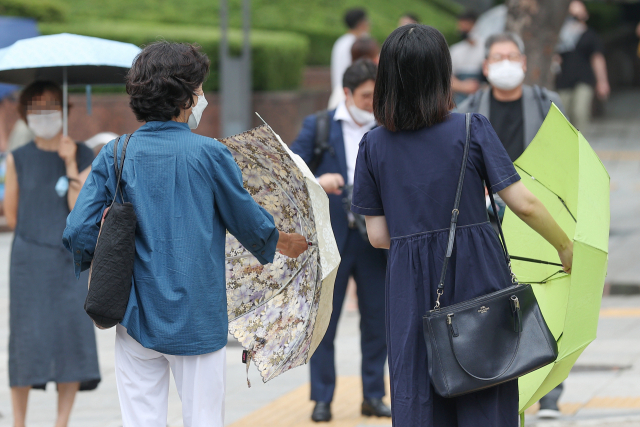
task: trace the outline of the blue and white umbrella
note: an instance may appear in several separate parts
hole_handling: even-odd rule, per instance
[[[63,112],[64,134],[67,135],[67,101],[68,85],[111,84],[124,84],[126,72],[130,68],[135,57],[142,50],[138,47],[132,44],[85,36],[64,33],[55,35],[41,36],[17,41],[12,45],[0,50],[0,82],[25,85],[37,80],[50,80],[63,85]]]

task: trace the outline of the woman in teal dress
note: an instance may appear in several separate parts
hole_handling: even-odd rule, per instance
[[[100,380],[100,376],[93,324],[82,308],[87,292],[87,274],[82,275],[80,282],[73,273],[73,257],[66,251],[61,240],[67,217],[73,208],[93,160],[93,151],[83,144],[76,144],[71,138],[62,135],[62,90],[53,82],[35,82],[24,89],[20,97],[20,113],[36,136],[35,140],[13,151],[7,158],[4,207],[8,226],[15,229],[10,265],[10,315],[9,374],[15,427],[24,427],[30,389],[44,389],[48,382],[56,382],[58,394],[58,415],[55,427],[63,427],[67,425],[77,390],[95,390]]]

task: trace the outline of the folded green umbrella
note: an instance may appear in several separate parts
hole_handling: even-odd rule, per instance
[[[556,250],[508,209],[503,224],[514,272],[521,283],[531,283],[545,319],[558,344],[559,356],[554,363],[519,378],[520,412],[524,411],[565,379],[579,356],[589,343],[595,339],[604,282],[607,270],[610,215],[609,206],[609,174],[583,135],[572,126],[555,105],[552,105],[544,122],[532,143],[515,163],[516,168],[527,188],[539,198],[574,243],[574,254],[572,274],[564,274]]]

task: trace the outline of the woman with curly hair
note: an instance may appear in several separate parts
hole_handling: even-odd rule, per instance
[[[137,217],[136,251],[131,292],[124,320],[116,326],[116,377],[124,427],[166,427],[169,374],[172,370],[182,403],[184,425],[192,427],[222,427],[224,423],[225,366],[228,327],[225,276],[225,238],[227,229],[263,264],[272,263],[276,250],[290,257],[297,257],[308,248],[304,236],[278,231],[270,214],[259,206],[244,188],[240,170],[227,148],[218,141],[191,132],[199,123],[207,103],[201,88],[209,70],[209,59],[194,45],[164,42],[150,44],[136,57],[127,77],[127,92],[130,96],[130,105],[138,120],[145,123],[131,136],[126,152],[118,199],[132,203]],[[113,140],[104,147],[94,162],[83,191],[67,221],[64,242],[76,259],[76,274],[90,266],[103,214],[115,193],[114,144]],[[123,142],[116,149],[121,160]]]
[[[15,229],[10,265],[10,313],[9,374],[15,427],[24,427],[30,389],[44,389],[48,382],[56,382],[58,394],[58,415],[55,427],[63,427],[67,425],[77,391],[95,389],[100,380],[95,337],[92,324],[82,309],[87,290],[87,275],[83,273],[79,284],[72,272],[73,259],[59,241],[67,216],[74,206],[83,183],[90,170],[93,154],[88,147],[62,135],[62,90],[54,82],[38,81],[26,87],[21,93],[18,106],[20,115],[36,136],[33,141],[8,154],[5,187],[4,211],[9,227]]]

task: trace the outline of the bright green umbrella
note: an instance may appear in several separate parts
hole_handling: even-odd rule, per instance
[[[519,379],[521,413],[565,379],[579,356],[589,343],[595,339],[603,288],[607,267],[610,214],[609,207],[609,175],[586,139],[569,123],[556,106],[552,105],[547,117],[533,141],[521,157],[514,164],[526,187],[538,197],[574,243],[574,255],[572,272],[570,276],[563,272],[555,249],[507,209],[503,224],[515,274],[521,283],[531,283],[545,319],[558,344],[559,354],[557,361]]]

